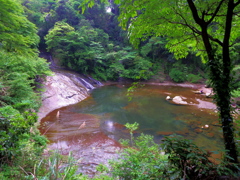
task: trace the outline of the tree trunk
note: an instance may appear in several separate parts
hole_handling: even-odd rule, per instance
[[[238,156],[236,147],[234,139],[234,135],[233,120],[231,113],[231,103],[230,84],[231,82],[230,71],[224,71],[219,75],[221,76],[216,76],[216,73],[214,73],[218,67],[219,66],[216,58],[215,57],[215,62],[211,61],[209,61],[210,70],[211,76],[211,80],[213,84],[213,88],[216,95],[215,99],[217,104],[218,109],[222,127],[224,143],[228,161],[234,163],[238,163],[238,159],[237,158]],[[226,61],[229,59],[223,57],[222,61]],[[231,67],[227,66],[229,67],[225,67],[230,69]]]
[[[238,156],[236,146],[234,139],[233,119],[231,113],[231,84],[232,80],[231,75],[231,71],[232,67],[229,52],[229,48],[228,43],[223,44],[222,52],[222,56],[218,56],[216,51],[211,44],[207,33],[207,29],[203,27],[202,30],[202,36],[204,43],[208,56],[208,66],[210,70],[210,79],[213,85],[213,89],[216,94],[215,98],[219,112],[223,132],[223,136],[226,153],[228,155],[227,159],[229,162],[238,163]]]
[[[238,163],[238,156],[235,141],[234,143],[234,138],[233,119],[231,113],[231,85],[232,79],[231,75],[232,65],[230,57],[229,48],[229,41],[231,33],[232,23],[233,11],[237,4],[234,4],[234,0],[230,0],[228,1],[226,18],[225,23],[225,31],[224,38],[222,43],[216,42],[211,43],[209,35],[207,31],[210,22],[204,20],[204,16],[200,18],[197,12],[197,10],[192,0],[187,0],[187,1],[192,12],[193,17],[196,23],[201,27],[201,31],[200,35],[202,36],[203,41],[208,57],[208,66],[210,70],[210,79],[213,85],[213,89],[216,94],[215,98],[219,112],[223,133],[224,143],[228,161],[234,163]],[[222,55],[218,55],[217,49],[222,46]],[[220,9],[220,7],[224,1],[222,0],[219,4],[218,8]]]

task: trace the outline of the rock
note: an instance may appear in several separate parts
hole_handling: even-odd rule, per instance
[[[166,100],[172,100],[172,99],[169,95],[168,97],[167,95]]]
[[[63,74],[55,72],[53,76],[47,76],[45,82],[43,83],[43,87],[46,91],[42,93],[42,105],[39,110],[38,114],[39,120],[40,120],[53,110],[69,105],[77,103],[83,100],[89,96],[88,89],[83,85],[79,82],[77,84],[77,79],[74,79],[67,76]]]
[[[184,105],[188,104],[185,100],[184,102],[181,96],[176,96],[171,100],[176,104],[180,104]]]
[[[205,94],[207,98],[209,98],[213,97],[213,93],[211,92],[209,92]]]

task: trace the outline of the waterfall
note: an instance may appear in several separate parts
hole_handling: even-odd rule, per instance
[[[89,90],[91,90],[95,88],[92,84],[85,80],[85,79],[79,77],[76,79],[79,79],[84,86]]]
[[[93,77],[87,76],[92,82],[98,86],[103,86],[103,84],[99,81],[95,79],[91,78]]]
[[[42,94],[42,105],[38,113],[39,120],[44,117],[50,112],[56,109],[73,104],[77,103],[81,101],[89,96],[89,91],[98,87],[103,86],[102,83],[86,75],[80,74],[57,66],[54,62],[50,53],[45,52],[41,52],[39,56],[46,59],[51,63],[50,67],[53,72],[53,76],[47,76],[44,82],[42,82],[43,88],[45,90]]]

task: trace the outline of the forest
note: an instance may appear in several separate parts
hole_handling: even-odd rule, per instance
[[[91,178],[79,172],[74,160],[71,155],[64,157],[56,152],[49,156],[42,156],[49,140],[38,131],[37,113],[41,105],[41,83],[45,77],[52,75],[48,62],[39,56],[39,53],[50,53],[56,62],[63,68],[81,74],[87,75],[102,82],[111,81],[149,82],[200,83],[213,88],[215,93],[214,100],[218,108],[219,122],[223,132],[224,150],[225,155],[219,164],[214,164],[209,160],[210,154],[189,141],[178,137],[166,137],[162,145],[155,143],[150,135],[144,135],[134,138],[132,134],[138,127],[137,123],[126,125],[131,137],[129,141],[122,141],[125,147],[121,155],[120,161],[110,161],[111,168],[104,165],[98,165],[98,174],[90,179],[216,179],[224,177],[231,179],[239,179],[240,120],[233,117],[234,111],[232,104],[239,108],[240,104],[240,81],[239,34],[238,29],[240,25],[239,16],[240,0],[196,0],[168,0],[161,2],[157,0],[113,0],[0,0],[1,7],[0,18],[0,179],[89,179]]]

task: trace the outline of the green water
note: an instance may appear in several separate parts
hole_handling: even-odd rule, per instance
[[[199,109],[197,103],[198,103],[197,99],[201,99],[203,102],[210,103],[211,100],[207,99],[203,96],[194,94],[190,88],[171,86],[159,86],[145,85],[144,87],[135,90],[131,95],[132,100],[130,102],[127,96],[127,87],[123,86],[106,86],[93,90],[90,98],[73,106],[70,106],[66,109],[70,112],[97,115],[100,120],[100,127],[103,132],[113,139],[118,140],[123,137],[123,139],[127,137],[125,128],[121,126],[115,127],[115,123],[120,124],[139,122],[140,126],[139,130],[135,134],[136,136],[143,132],[144,133],[153,135],[157,141],[161,140],[163,136],[175,133],[182,135],[187,138],[192,140],[197,144],[207,149],[214,150],[221,149],[222,147],[221,129],[216,124],[217,116],[206,104],[206,107]],[[172,96],[181,95],[187,98],[187,100],[193,105],[176,105],[166,100],[166,97],[169,92]],[[203,128],[206,124],[210,128]]]
[[[98,163],[107,164],[108,160],[117,156],[116,152],[122,146],[117,142],[121,138],[129,138],[129,132],[123,124],[138,122],[141,128],[134,132],[134,136],[138,136],[142,133],[153,135],[156,142],[161,143],[161,139],[166,135],[174,134],[178,134],[190,139],[197,145],[210,151],[214,151],[223,149],[222,136],[221,129],[218,123],[218,117],[215,112],[215,106],[211,101],[213,100],[201,95],[195,94],[191,88],[172,86],[163,86],[145,85],[144,87],[136,89],[131,94],[131,101],[129,101],[127,86],[121,85],[110,85],[101,87],[93,90],[90,97],[77,104],[58,109],[50,113],[41,120],[40,130],[42,134],[46,135],[49,140],[48,149],[59,149],[63,154],[67,154],[71,151],[75,159],[77,159],[81,168],[81,172],[88,174],[92,174],[96,173],[95,167]],[[172,97],[179,95],[185,99],[190,105],[177,105],[165,99],[169,95]],[[215,152],[212,157],[219,158],[221,154]]]

